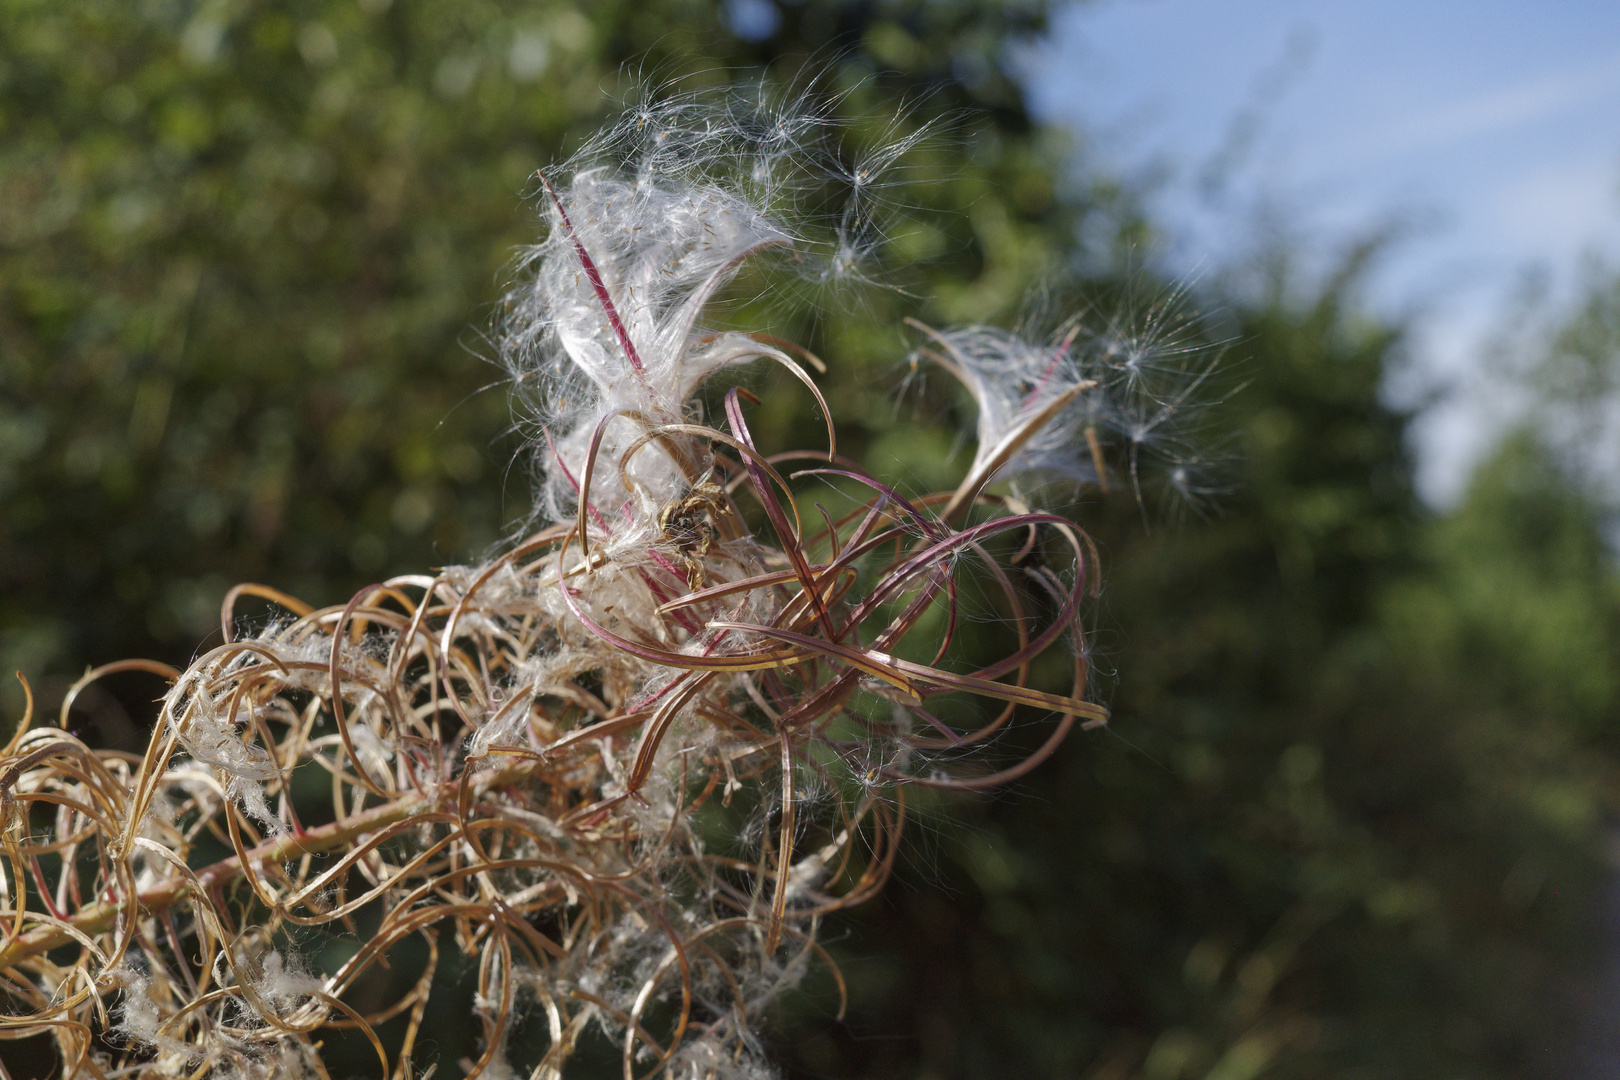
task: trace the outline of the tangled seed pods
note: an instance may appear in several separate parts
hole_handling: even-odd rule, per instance
[[[537,513],[528,533],[493,559],[435,574],[394,577],[319,609],[267,586],[240,585],[224,599],[223,643],[180,670],[139,662],[89,673],[88,681],[136,668],[169,683],[145,754],[118,754],[35,722],[30,710],[0,758],[0,977],[7,995],[0,1038],[49,1034],[69,1076],[317,1077],[335,1031],[359,1032],[383,1076],[457,1066],[425,1059],[418,1039],[438,969],[452,953],[473,971],[479,1053],[466,1075],[559,1077],[584,1039],[612,1038],[627,1078],[768,1076],[757,1025],[763,1011],[813,964],[830,962],[816,940],[828,913],[863,902],[883,885],[901,842],[908,789],[994,787],[1029,771],[1105,710],[1088,699],[1083,606],[1093,555],[1067,519],[1033,509],[997,483],[1067,453],[1100,476],[1104,466],[1085,418],[1108,414],[1077,333],[1033,345],[984,330],[919,333],[919,349],[957,376],[981,407],[980,448],[961,486],[911,499],[837,454],[831,413],[796,350],[762,333],[717,332],[700,324],[712,299],[746,261],[790,251],[800,272],[850,263],[869,238],[867,204],[886,152],[851,167],[817,141],[829,127],[818,115],[685,97],[637,109],[539,188],[548,237],[522,259],[507,301],[501,352],[514,377],[538,467]],[[826,446],[767,457],[749,431],[750,394],[734,387],[712,426],[692,406],[708,379],[727,368],[763,361],[793,373],[829,414]],[[794,211],[803,191],[830,178],[852,184],[820,238]],[[1044,690],[1029,683],[1032,663],[1051,649],[1067,653],[1069,679]],[[359,945],[335,965],[318,966],[311,944],[348,932]],[[963,641],[969,623],[999,622],[1004,654]],[[248,596],[278,614],[248,634],[235,608]],[[1045,725],[1033,752],[1003,748],[1015,726]]]

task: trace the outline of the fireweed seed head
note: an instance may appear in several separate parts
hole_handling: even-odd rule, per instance
[[[1134,277],[1123,301],[1081,303],[1078,311],[1057,321],[1048,314],[1055,304],[1050,296],[1037,297],[1036,309],[1015,332],[990,325],[938,330],[910,320],[924,342],[911,356],[913,370],[926,361],[948,372],[967,389],[976,407],[976,452],[968,473],[979,488],[1004,479],[1026,497],[1032,486],[1055,481],[1104,490],[1127,485],[1140,503],[1154,493],[1173,514],[1184,506],[1202,514],[1223,490],[1217,479],[1219,450],[1203,437],[1204,416],[1219,398],[1212,385],[1227,345],[1193,306],[1185,287],[1155,289]]]
[[[1096,582],[1091,546],[1076,524],[996,485],[1041,472],[1106,482],[1117,446],[1133,471],[1151,440],[1177,428],[1206,376],[1179,352],[1162,316],[1114,325],[1073,319],[1047,334],[920,328],[927,348],[979,401],[976,459],[957,488],[914,498],[834,453],[831,410],[827,445],[766,458],[750,433],[753,395],[733,387],[711,420],[693,398],[714,372],[760,360],[784,365],[821,399],[796,350],[762,334],[705,329],[705,312],[747,261],[781,254],[780,269],[810,276],[850,274],[879,225],[882,173],[901,166],[908,143],[846,155],[827,116],[757,94],[647,98],[535,186],[546,235],[521,257],[498,335],[535,450],[539,496],[531,531],[481,563],[379,582],[340,604],[317,608],[266,585],[239,585],[224,598],[220,643],[180,671],[141,660],[90,672],[68,698],[109,671],[144,671],[171,684],[145,755],[100,752],[27,716],[1,754],[0,965],[17,1006],[0,1035],[49,1029],[69,1076],[89,1061],[105,1075],[320,1076],[320,1046],[335,1025],[359,1031],[387,1076],[432,1068],[417,1040],[444,955],[469,958],[478,1049],[468,1075],[562,1077],[583,1040],[612,1039],[627,1077],[755,1078],[773,1075],[758,1033],[767,1008],[827,956],[816,938],[826,916],[875,895],[899,858],[909,790],[980,790],[1018,779],[1107,712],[1090,699],[1082,597]],[[299,953],[345,931],[357,945],[323,971]],[[275,606],[278,618],[238,624],[233,614],[244,596]],[[1049,649],[1063,657],[1061,681],[1031,685]],[[835,514],[813,503],[833,483],[845,508]],[[386,1042],[377,1026],[393,1016],[405,1032]],[[989,626],[1005,647],[986,664]],[[1029,725],[1039,739],[1003,739]]]
[[[761,87],[748,91],[650,96],[638,102],[562,165],[539,175],[534,194],[547,230],[543,241],[521,253],[499,333],[500,354],[524,406],[520,422],[544,480],[536,509],[540,519],[561,520],[577,512],[588,462],[621,458],[634,438],[635,417],[679,420],[706,379],[720,370],[764,359],[788,366],[808,382],[794,358],[752,334],[706,331],[700,323],[705,310],[748,262],[776,254],[781,277],[824,282],[863,277],[880,240],[886,178],[928,131],[897,131],[875,148],[850,152],[839,144],[837,127],[809,93],[775,95]],[[692,461],[672,461],[668,441],[636,451],[623,468],[602,473],[586,527],[601,526],[600,513],[646,517],[692,484]]]
[[[1090,309],[1078,319],[1092,374],[1101,388],[1093,421],[1110,435],[1118,470],[1128,476],[1134,496],[1145,506],[1150,495],[1157,495],[1164,510],[1173,516],[1189,509],[1201,515],[1214,507],[1226,489],[1219,479],[1225,449],[1209,435],[1207,419],[1225,397],[1226,353],[1231,341],[1192,300],[1189,284],[1161,287],[1132,275],[1122,296],[1109,310]]]
[[[945,367],[965,385],[977,406],[976,451],[970,471],[986,473],[985,482],[1022,473],[1049,471],[1076,479],[1094,479],[1085,460],[1076,453],[1082,421],[1097,406],[1082,395],[1097,388],[1095,380],[1086,378],[1071,333],[1050,341],[1032,342],[1010,331],[983,325],[930,333],[934,348],[924,348],[922,355]],[[1032,427],[1031,420],[1050,414]]]

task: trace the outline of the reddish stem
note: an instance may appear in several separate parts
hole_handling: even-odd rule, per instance
[[[584,271],[631,365],[638,377],[644,379],[644,367],[600,273],[593,260],[579,238],[560,197],[548,178],[542,173],[540,178],[558,210],[561,221],[572,243]]]

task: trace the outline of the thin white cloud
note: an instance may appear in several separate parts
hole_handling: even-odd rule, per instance
[[[1573,70],[1539,75],[1505,86],[1484,91],[1394,120],[1381,123],[1379,130],[1345,152],[1346,158],[1359,164],[1407,153],[1434,149],[1472,137],[1501,132],[1558,115],[1620,91],[1620,52],[1613,53],[1597,62]]]
[[[1554,163],[1519,174],[1492,193],[1490,212],[1496,228],[1515,246],[1544,257],[1560,255],[1603,238],[1613,238],[1620,213],[1620,160],[1607,157]]]

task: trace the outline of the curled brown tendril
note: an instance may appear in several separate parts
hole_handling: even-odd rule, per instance
[[[1103,724],[1106,712],[1088,700],[1082,597],[1095,584],[1094,552],[1073,523],[985,489],[1003,474],[1055,461],[1089,417],[1106,416],[1068,332],[1054,347],[921,328],[981,407],[979,450],[959,488],[911,500],[836,453],[830,413],[827,449],[764,456],[748,428],[746,390],[725,394],[723,428],[693,422],[692,398],[712,373],[761,358],[783,366],[828,407],[796,356],[815,357],[767,335],[705,332],[695,320],[743,259],[787,245],[789,234],[714,175],[670,169],[670,146],[713,152],[714,126],[682,103],[622,130],[648,157],[634,173],[582,167],[564,191],[545,181],[553,232],[533,255],[534,278],[514,291],[504,349],[519,384],[548,387],[536,431],[548,525],[484,564],[377,582],[338,606],[316,608],[265,585],[238,585],[223,601],[223,642],[180,671],[140,660],[91,671],[61,708],[94,680],[137,671],[169,683],[145,754],[98,750],[26,713],[0,759],[0,1040],[49,1035],[68,1077],[326,1077],[321,1047],[340,1032],[359,1033],[383,1076],[413,1079],[454,1063],[419,1061],[424,1020],[443,963],[470,973],[480,1050],[466,1076],[557,1078],[585,1038],[615,1039],[626,1080],[665,1074],[697,1080],[768,1076],[757,1034],[761,1012],[825,955],[816,933],[825,916],[871,897],[889,877],[905,825],[908,787],[979,789],[1011,781],[1047,759],[1073,727]],[[1067,657],[1062,693],[1031,684],[1035,661],[1050,651]],[[247,634],[235,610],[245,597],[272,608]],[[355,947],[338,954],[310,947],[347,934]],[[1034,741],[1008,733],[1046,724]]]
[[[618,549],[604,528],[586,553],[576,523],[547,528],[482,567],[387,580],[319,611],[258,585],[232,590],[222,615],[227,641],[181,672],[143,665],[173,682],[144,756],[93,750],[61,729],[22,724],[0,763],[5,859],[0,968],[10,1004],[0,1035],[52,1034],[70,1075],[322,1074],[315,1046],[325,1028],[356,1027],[369,1036],[385,1075],[414,1076],[414,1045],[438,957],[447,944],[475,960],[483,1052],[469,1076],[504,1062],[505,1033],[518,1006],[545,1014],[551,1045],[533,1075],[555,1077],[590,1023],[621,1039],[625,1076],[714,1073],[751,1043],[758,1010],[820,953],[815,927],[826,913],[866,900],[885,881],[901,838],[907,784],[975,788],[1012,780],[1048,755],[1074,723],[1100,724],[1104,711],[1085,700],[1084,649],[1077,649],[1066,696],[1028,686],[1029,662],[1078,627],[1090,552],[1068,521],[968,489],[911,501],[847,465],[807,469],[790,480],[755,450],[735,390],[726,402],[729,432],[688,424],[648,425],[645,434],[731,479],[704,495],[716,520],[768,520],[774,547],[741,530],[675,557],[652,548]],[[958,578],[989,582],[1019,647],[994,663],[963,671],[942,664],[960,624]],[[337,971],[312,975],[290,953],[300,928],[353,924],[363,911],[376,928]],[[403,941],[424,939],[429,963],[402,997],[363,1012],[346,999]],[[982,749],[1022,708],[1059,717],[1043,745],[1019,762],[988,771]],[[849,508],[809,529],[792,487],[832,480],[867,493]],[[977,730],[953,728],[930,711],[935,699],[966,694],[1001,705]],[[246,594],[272,601],[284,614],[251,638],[232,640],[235,604]],[[723,838],[702,812],[712,804],[749,805],[754,831]],[[405,1034],[391,1056],[372,1028],[405,1015]],[[933,513],[973,503],[979,520],[958,528]],[[931,663],[904,657],[915,636],[927,637]],[[702,589],[690,590],[690,561],[702,558]],[[318,804],[306,794],[319,776],[331,794]],[[914,634],[929,617],[944,629]]]

